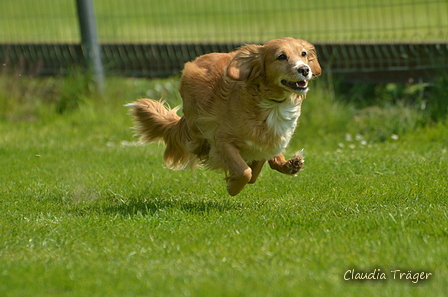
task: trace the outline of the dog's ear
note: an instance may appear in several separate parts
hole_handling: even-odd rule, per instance
[[[247,45],[240,48],[235,54],[230,61],[226,68],[226,76],[234,80],[243,81],[249,81],[257,77],[261,77],[263,73],[262,68],[261,54],[262,46],[256,45]]]
[[[321,75],[322,70],[317,58],[317,54],[315,49],[313,47],[313,49],[308,51],[308,65],[310,66],[313,76],[317,76]]]

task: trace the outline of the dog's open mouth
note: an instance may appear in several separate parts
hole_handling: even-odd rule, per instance
[[[294,82],[285,80],[281,80],[281,83],[285,86],[295,91],[304,91],[308,88],[308,84],[307,80],[298,81]]]

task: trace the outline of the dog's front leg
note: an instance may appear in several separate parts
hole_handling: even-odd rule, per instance
[[[271,168],[285,174],[292,175],[293,175],[300,171],[303,166],[304,160],[302,153],[299,151],[294,154],[293,158],[286,160],[283,155],[284,154],[280,154],[276,156],[269,160],[269,164]]]
[[[229,143],[223,143],[219,148],[219,155],[225,166],[228,170],[230,174],[227,178],[228,183],[227,190],[230,195],[234,196],[241,192],[241,191],[252,178],[252,170],[246,163],[241,156],[239,150],[233,145]]]

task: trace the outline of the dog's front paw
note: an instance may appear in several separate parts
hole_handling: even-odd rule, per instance
[[[289,174],[294,175],[299,172],[302,168],[304,163],[304,160],[303,151],[299,151],[294,154],[293,158],[292,158],[287,161],[287,165],[289,169]]]

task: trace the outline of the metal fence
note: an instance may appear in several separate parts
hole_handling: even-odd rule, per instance
[[[263,0],[151,0],[93,0],[102,60],[107,74],[134,76],[160,77],[179,73],[183,63],[201,54],[216,51],[230,51],[245,43],[260,43],[273,38],[291,36],[309,40],[317,46],[318,54],[324,68],[334,74],[342,74],[346,79],[368,81],[405,81],[410,78],[425,80],[448,68],[448,0],[320,0],[308,1],[286,0],[281,1]],[[26,74],[43,75],[63,74],[85,63],[85,50],[80,46],[81,38],[75,0],[1,0],[0,5],[0,61],[4,72],[18,72]]]

